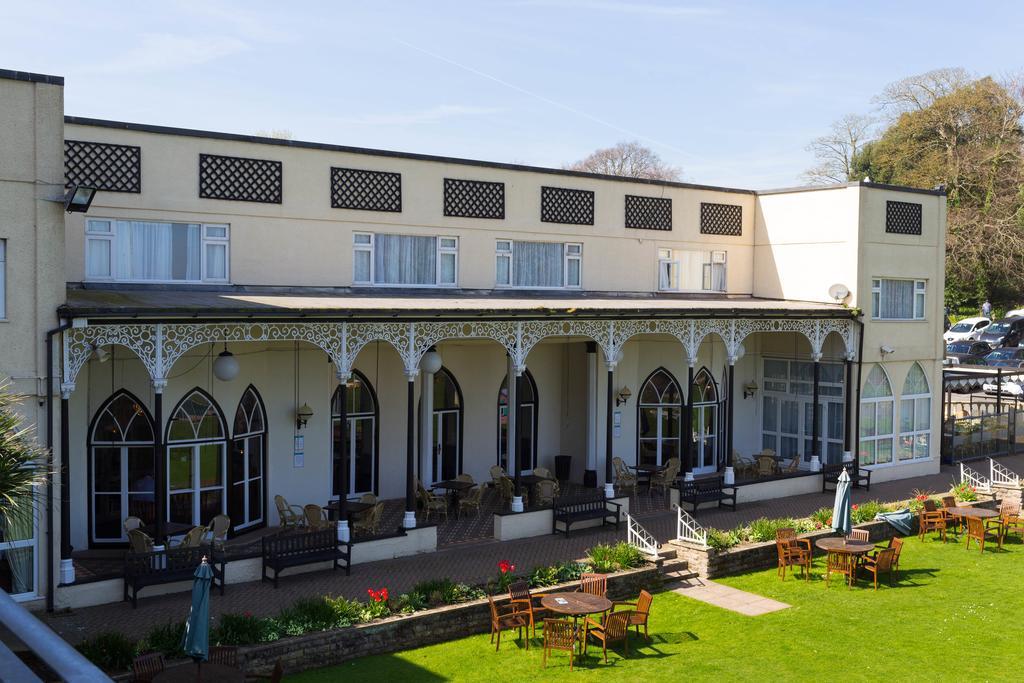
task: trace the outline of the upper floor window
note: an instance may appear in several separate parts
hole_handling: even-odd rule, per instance
[[[926,280],[913,280],[874,278],[872,282],[872,318],[883,320],[925,320],[926,289],[927,285]]]
[[[707,291],[726,292],[726,273],[727,253],[723,251],[707,251],[658,249],[658,287],[660,291]]]
[[[582,281],[582,245],[578,243],[557,243],[498,240],[496,244],[496,286],[501,287],[544,288],[580,288]]]
[[[363,233],[355,233],[353,237],[353,280],[354,284],[389,286],[455,286],[457,282],[458,254],[458,240],[454,237],[443,237]]]
[[[229,226],[221,224],[175,223],[164,222],[102,219],[87,219],[86,231],[85,273],[87,279],[133,282],[227,282],[229,278]]]

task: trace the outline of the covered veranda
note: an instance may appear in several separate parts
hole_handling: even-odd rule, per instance
[[[738,398],[761,376],[754,359],[779,343],[811,365],[812,401],[819,405],[821,366],[830,361],[841,366],[847,394],[852,386],[857,326],[849,310],[838,306],[752,299],[612,298],[535,299],[491,297],[336,296],[269,292],[175,292],[72,290],[63,314],[72,326],[64,332],[61,413],[62,434],[61,535],[62,560],[71,560],[72,551],[115,549],[124,545],[98,543],[95,528],[98,493],[93,429],[103,404],[125,390],[151,423],[152,481],[135,490],[124,481],[114,508],[149,502],[158,538],[164,536],[184,497],[169,459],[180,446],[170,433],[182,410],[201,422],[200,405],[224,425],[219,477],[207,486],[202,443],[196,449],[191,522],[202,525],[205,512],[241,510],[248,528],[237,528],[230,543],[245,547],[278,523],[272,497],[284,491],[290,503],[339,501],[342,534],[348,533],[344,506],[358,495],[370,491],[386,502],[380,535],[405,533],[427,522],[417,515],[417,478],[426,486],[467,471],[482,485],[492,464],[503,466],[519,493],[508,502],[487,488],[479,514],[429,521],[437,526],[435,546],[486,538],[492,513],[515,513],[534,506],[521,479],[538,467],[551,469],[556,455],[573,456],[563,496],[604,484],[606,496],[614,496],[613,458],[634,466],[653,456],[656,466],[678,456],[683,477],[716,476],[744,481],[811,475],[828,455],[821,409],[808,422],[808,446],[787,473],[780,468],[764,475],[733,461],[737,449],[754,454],[764,445],[756,409]],[[224,415],[256,393],[264,432],[250,434]],[[652,409],[642,394],[660,369],[677,385],[679,398]],[[236,378],[223,383],[212,375],[218,352],[229,347],[241,366]],[[844,395],[840,458],[850,450],[850,402]],[[631,506],[667,506],[667,501],[641,491],[631,498]],[[426,373],[423,355],[437,350],[443,366]],[[230,473],[238,457],[255,469],[239,479]],[[314,410],[309,425],[297,425],[296,412],[305,404]],[[108,350],[119,364],[104,368],[97,350]],[[262,435],[259,457],[244,439]],[[703,390],[714,389],[715,400],[705,406],[699,401]],[[244,506],[231,498],[244,488]],[[637,392],[629,406],[629,385]]]

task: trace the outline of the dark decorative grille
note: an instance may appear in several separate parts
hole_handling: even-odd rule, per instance
[[[707,234],[733,236],[742,236],[742,206],[702,202],[700,210],[700,233]]]
[[[594,225],[594,191],[542,186],[541,207],[541,221],[546,222],[567,224]]]
[[[625,195],[625,228],[671,231],[672,227],[672,198],[667,198]]]
[[[141,147],[135,146],[69,140],[64,141],[65,182],[112,192],[141,193]]]
[[[444,215],[449,216],[494,219],[503,219],[505,215],[505,202],[504,183],[444,178]]]
[[[886,201],[886,233],[917,235],[922,235],[922,204],[896,201]]]
[[[402,212],[401,191],[401,173],[396,173],[331,167],[331,206],[335,208],[356,209],[389,212]]]
[[[199,163],[199,196],[203,198],[281,204],[282,200],[283,167],[280,161],[200,154]]]

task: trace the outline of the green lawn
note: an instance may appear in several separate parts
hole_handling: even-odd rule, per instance
[[[823,580],[823,558],[816,559],[813,581],[778,580],[774,569],[722,579],[723,583],[791,604],[789,609],[758,617],[747,617],[697,602],[669,591],[656,593],[650,622],[651,644],[633,637],[628,660],[615,653],[605,665],[592,646],[589,655],[570,675],[567,654],[555,652],[542,670],[540,638],[534,640],[528,653],[511,636],[496,654],[487,634],[395,654],[370,657],[288,678],[292,681],[513,681],[533,679],[575,680],[602,677],[619,681],[668,680],[841,680],[937,681],[942,680],[1001,680],[1018,677],[1024,648],[1020,626],[1024,611],[1024,544],[1011,539],[1003,552],[967,550],[952,536],[949,544],[908,538],[903,552],[901,578],[894,588],[882,585],[876,593],[862,580],[857,588],[847,589],[837,577],[827,589]]]

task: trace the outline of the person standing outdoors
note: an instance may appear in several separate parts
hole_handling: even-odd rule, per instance
[[[987,318],[991,318],[992,312],[992,305],[988,299],[986,298],[981,308],[981,312],[982,316]]]

